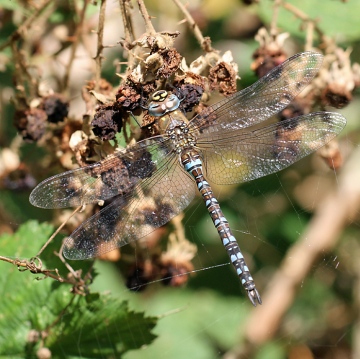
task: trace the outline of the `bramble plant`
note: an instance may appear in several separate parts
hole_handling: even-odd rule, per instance
[[[0,48],[2,107],[0,169],[1,202],[0,211],[1,257],[3,298],[0,304],[0,354],[4,356],[49,358],[76,357],[199,357],[210,358],[223,356],[278,358],[303,355],[327,358],[342,352],[360,355],[345,334],[354,331],[357,324],[350,312],[360,306],[358,293],[352,289],[355,282],[359,209],[356,144],[359,130],[352,106],[347,107],[349,124],[345,135],[325,146],[307,163],[240,188],[222,189],[224,208],[250,239],[242,242],[243,253],[263,293],[263,306],[250,313],[244,298],[229,266],[208,268],[229,260],[223,257],[205,212],[194,207],[185,214],[186,226],[182,225],[183,214],[154,231],[144,240],[103,255],[100,261],[67,261],[62,255],[62,241],[84,221],[112,201],[53,211],[52,215],[28,204],[29,193],[40,181],[52,175],[93,164],[143,139],[159,135],[159,127],[148,106],[154,91],[162,89],[182,96],[179,108],[190,119],[216,102],[253,83],[295,53],[306,51],[321,52],[325,58],[317,76],[278,117],[280,121],[332,107],[341,109],[352,103],[360,82],[360,67],[356,60],[360,35],[357,16],[360,5],[350,1],[329,1],[297,0],[206,2],[187,5],[179,0],[164,5],[156,1],[93,2],[86,0],[70,2],[44,0],[34,3],[2,2]],[[187,289],[162,288],[153,282],[176,288],[189,282]],[[105,182],[120,176],[115,167]],[[295,132],[287,131],[284,136],[293,136]]]

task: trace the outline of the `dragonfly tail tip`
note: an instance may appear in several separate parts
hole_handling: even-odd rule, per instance
[[[248,291],[248,296],[250,300],[254,307],[256,307],[258,302],[261,306],[262,302],[261,298],[256,288],[253,289]]]

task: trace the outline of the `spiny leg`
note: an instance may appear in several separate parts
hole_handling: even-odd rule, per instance
[[[199,154],[194,150],[189,150],[181,155],[181,162],[187,172],[195,179],[199,192],[200,192],[205,203],[211,218],[218,232],[223,244],[238,275],[244,288],[247,292],[251,303],[255,306],[262,303],[260,296],[256,288],[255,283],[246,264],[237,242],[221,209],[218,202],[214,196],[211,187],[205,179],[203,173],[201,160]]]

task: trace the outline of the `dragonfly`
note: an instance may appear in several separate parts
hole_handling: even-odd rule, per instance
[[[293,99],[313,78],[321,67],[323,56],[315,52],[304,52],[294,55],[252,85],[207,108],[190,120],[180,111],[181,96],[164,90],[159,90],[152,94],[148,106],[148,114],[155,117],[160,133],[142,140],[93,164],[50,177],[37,185],[30,195],[30,202],[35,206],[48,209],[72,207],[101,202],[114,198],[112,202],[80,225],[65,241],[63,253],[67,259],[81,260],[95,257],[144,237],[159,227],[164,225],[188,206],[198,190],[234,268],[253,306],[263,303],[243,255],[208,181],[223,185],[247,182],[280,171],[323,146],[339,134],[346,124],[346,119],[338,113],[326,112],[315,112],[275,123],[268,120],[288,105]]]

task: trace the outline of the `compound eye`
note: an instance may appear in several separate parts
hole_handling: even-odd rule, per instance
[[[150,104],[148,108],[148,113],[152,116],[159,117],[165,114],[167,110],[165,109],[161,106],[157,104],[151,103]]]

